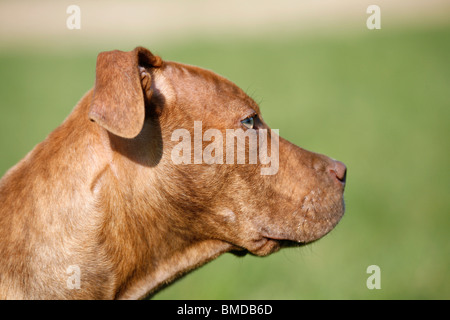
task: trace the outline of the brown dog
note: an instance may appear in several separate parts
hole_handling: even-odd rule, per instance
[[[260,256],[267,255],[283,247],[301,245],[321,238],[337,224],[344,212],[343,193],[347,168],[342,163],[297,147],[266,130],[258,105],[233,83],[209,71],[195,67],[162,60],[144,48],[139,47],[130,52],[115,51],[100,53],[97,62],[95,87],[84,96],[66,120],[18,164],[6,173],[0,182],[0,299],[128,299],[141,298],[156,291],[175,279],[226,252],[247,252]],[[240,163],[223,161],[226,155],[215,149],[216,163],[207,163],[193,150],[194,161],[177,163],[175,148],[179,145],[179,139],[173,139],[175,131],[181,129],[195,137],[194,124],[202,123],[202,130],[214,129],[216,139],[230,129],[268,134],[266,138],[272,156],[278,151],[277,168],[270,174],[261,174],[269,163],[261,161]],[[244,149],[249,158],[252,151],[249,143]],[[203,137],[201,149],[208,145]],[[192,151],[184,148],[180,154]]]

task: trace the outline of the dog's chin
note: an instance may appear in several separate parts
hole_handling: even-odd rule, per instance
[[[260,238],[251,241],[244,246],[239,247],[231,252],[238,256],[243,256],[249,253],[256,256],[265,256],[278,251],[282,248],[300,247],[316,241],[322,238],[327,234],[334,229],[344,214],[344,205],[342,201],[342,206],[334,207],[335,210],[322,213],[311,213],[301,216],[296,223],[297,228],[291,228],[282,230],[274,228],[269,231],[267,227],[261,229],[265,230],[260,234]]]
[[[342,197],[336,201],[329,202],[328,205],[317,206],[310,207],[305,210],[296,211],[295,228],[289,228],[291,232],[287,232],[278,236],[273,238],[283,240],[288,240],[304,244],[314,242],[322,238],[335,228],[343,216],[345,211],[345,203]]]

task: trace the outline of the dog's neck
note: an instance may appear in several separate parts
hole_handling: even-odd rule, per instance
[[[181,251],[173,252],[172,255],[149,270],[147,274],[133,283],[125,290],[115,297],[118,299],[140,299],[153,296],[152,294],[161,289],[175,280],[186,274],[190,271],[195,269],[218,257],[220,255],[229,251],[231,246],[224,242],[217,240],[208,240],[203,242],[194,243],[190,246],[185,248]]]
[[[176,217],[172,216],[167,212],[157,211],[152,208],[150,196],[130,186],[121,185],[119,190],[115,174],[112,169],[106,169],[100,179],[102,185],[96,200],[99,205],[97,209],[103,217],[99,237],[102,247],[103,254],[112,268],[111,288],[115,299],[138,299],[146,297],[190,271],[214,259],[220,255],[231,250],[233,245],[218,240],[196,239],[188,232],[176,228]]]

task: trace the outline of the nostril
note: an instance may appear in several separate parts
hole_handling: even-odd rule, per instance
[[[344,163],[343,163],[339,161],[334,161],[334,165],[335,164],[333,169],[330,169],[330,172],[334,174],[338,180],[344,184],[345,184],[346,180],[347,170],[347,168]]]

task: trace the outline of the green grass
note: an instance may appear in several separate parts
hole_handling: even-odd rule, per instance
[[[194,40],[185,44],[150,48],[164,58],[201,66],[226,76],[247,91],[261,106],[265,120],[284,137],[302,147],[331,156],[346,163],[348,167],[348,185],[346,191],[347,212],[337,229],[318,242],[305,248],[285,250],[266,258],[246,257],[240,258],[227,254],[196,271],[156,295],[155,299],[350,299],[433,299],[450,299],[450,202],[449,147],[450,125],[450,31],[449,27],[423,30],[378,31],[337,37],[288,36],[281,39],[242,39]],[[62,121],[81,97],[94,84],[96,52],[74,52],[69,55],[22,52],[17,50],[0,52],[0,175],[5,172]],[[381,267],[381,290],[368,290],[366,286],[366,268],[373,263]]]

